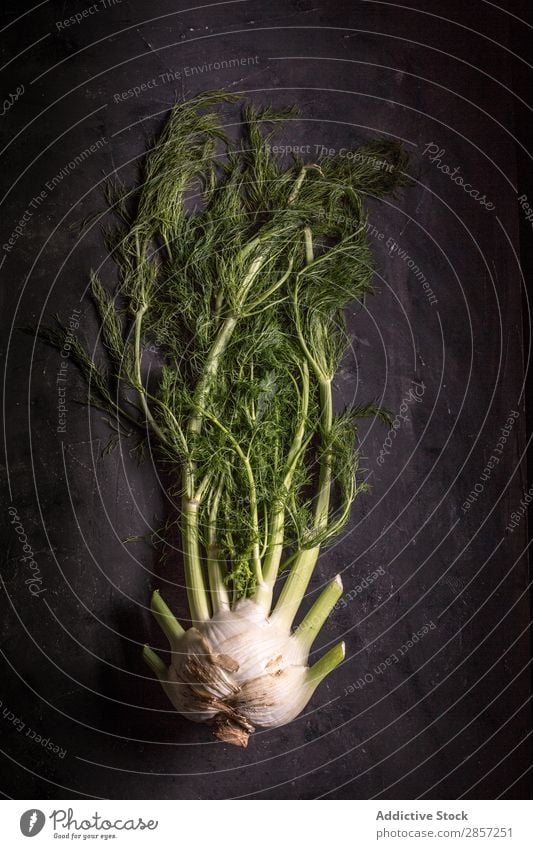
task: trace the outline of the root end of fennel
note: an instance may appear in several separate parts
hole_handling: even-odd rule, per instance
[[[150,649],[144,648],[144,658],[161,683],[166,694],[178,712],[195,721],[213,724],[216,736],[222,741],[245,747],[250,734],[257,728],[272,728],[287,724],[302,711],[320,683],[345,658],[345,643],[338,644],[312,665],[308,666],[310,643],[298,630],[294,632],[269,620],[259,605],[251,599],[241,599],[232,610],[220,611],[207,621],[186,631],[177,639],[170,637],[171,661],[169,667]]]
[[[211,724],[219,740],[244,747],[255,728],[273,728],[290,722],[304,709],[315,690],[346,656],[343,642],[309,665],[311,647],[343,590],[340,575],[326,584],[295,630],[294,626],[322,547],[345,528],[353,502],[367,487],[358,465],[357,426],[360,416],[387,418],[386,412],[374,402],[334,412],[332,384],[348,345],[343,309],[371,291],[373,266],[367,231],[366,198],[382,198],[407,183],[406,157],[400,145],[385,139],[370,141],[348,156],[324,156],[311,163],[274,156],[271,136],[294,110],[242,106],[242,138],[236,142],[224,133],[224,111],[240,100],[239,96],[209,91],[173,107],[163,132],[146,157],[141,180],[129,189],[120,186],[111,199],[121,222],[109,245],[120,275],[117,291],[111,296],[97,274],[91,273],[91,293],[100,321],[107,362],[95,361],[78,339],[71,342],[71,357],[88,383],[90,403],[105,413],[118,441],[133,430],[138,436],[137,450],[149,454],[172,482],[168,495],[180,507],[157,537],[179,529],[191,626],[184,630],[157,590],[152,595],[150,609],[171,646],[168,665],[147,645],[142,655],[178,712],[191,720]],[[61,350],[66,329],[40,328],[41,339]],[[287,575],[278,594],[278,575]]]

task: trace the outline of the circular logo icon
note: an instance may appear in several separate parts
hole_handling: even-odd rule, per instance
[[[41,831],[45,824],[46,819],[45,815],[41,810],[35,809],[30,809],[23,813],[20,819],[20,829],[23,835],[27,837],[32,837],[37,835]]]

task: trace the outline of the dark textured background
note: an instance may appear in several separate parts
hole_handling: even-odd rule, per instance
[[[530,798],[531,737],[526,519],[511,533],[505,529],[526,488],[525,448],[523,302],[519,253],[528,270],[530,229],[516,199],[527,190],[529,109],[531,70],[525,64],[533,20],[518,4],[446,2],[358,2],[233,0],[189,10],[182,0],[116,3],[59,32],[55,23],[92,4],[47,2],[20,18],[26,6],[5,0],[1,12],[4,97],[23,83],[26,91],[2,118],[2,208],[0,242],[3,246],[34,196],[79,153],[103,136],[107,141],[46,196],[11,252],[1,255],[6,450],[0,697],[1,792],[9,797],[214,798],[390,798]],[[302,117],[284,127],[284,143],[349,147],[377,134],[402,140],[410,152],[415,184],[391,202],[369,202],[371,221],[384,238],[374,238],[378,294],[349,319],[354,344],[338,382],[338,400],[379,398],[396,411],[415,381],[426,386],[421,400],[412,403],[384,464],[376,462],[387,431],[376,422],[362,432],[362,451],[374,493],[357,501],[349,531],[321,559],[311,592],[340,569],[347,594],[379,566],[384,573],[331,615],[321,645],[344,638],[349,648],[345,664],[318,691],[305,713],[287,728],[255,734],[246,752],[212,741],[207,729],[177,718],[139,660],[141,643],[162,644],[146,608],[151,586],[161,586],[169,598],[179,598],[174,563],[158,564],[157,554],[145,543],[124,544],[125,537],[161,525],[169,506],[151,464],[137,465],[127,446],[102,457],[109,433],[99,414],[75,403],[85,388],[69,363],[67,433],[57,434],[57,354],[16,330],[55,312],[66,322],[74,307],[82,310],[79,336],[94,344],[98,329],[86,291],[89,270],[104,263],[103,276],[111,285],[113,275],[96,215],[103,210],[102,185],[113,170],[130,178],[151,134],[159,129],[174,99],[219,86],[247,94],[258,102],[298,103]],[[42,572],[45,592],[35,599],[28,594],[20,544],[9,524],[8,505],[15,505]],[[460,507],[481,476],[511,410],[521,411],[495,470],[468,513]],[[446,151],[442,159],[494,203],[495,211],[486,210],[422,155],[430,141]],[[386,249],[392,237],[426,276],[438,301],[431,305],[407,262]],[[430,622],[437,626],[382,674],[372,673],[417,631]],[[185,68],[242,57],[258,57],[252,65],[187,75]],[[62,759],[25,736],[28,727],[67,750]],[[137,97],[121,99],[119,94],[156,77],[159,83]],[[11,713],[27,725],[17,732]]]

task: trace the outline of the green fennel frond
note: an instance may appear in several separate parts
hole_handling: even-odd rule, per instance
[[[357,417],[372,416],[388,422],[386,410],[372,403],[332,416],[331,385],[347,346],[343,308],[371,293],[374,264],[366,233],[366,197],[381,198],[406,184],[406,156],[399,144],[383,139],[366,143],[347,156],[326,156],[314,162],[286,161],[273,154],[271,141],[283,121],[297,112],[244,104],[240,139],[234,141],[224,130],[224,115],[240,98],[221,92],[208,92],[173,107],[161,136],[150,146],[138,185],[120,188],[119,221],[111,252],[119,271],[119,286],[112,296],[95,273],[90,286],[110,367],[98,364],[76,340],[71,355],[91,389],[91,401],[150,436],[162,463],[173,472],[173,496],[181,498],[181,531],[192,618],[206,618],[212,608],[205,582],[221,569],[234,601],[243,596],[271,597],[283,550],[298,562],[298,552],[305,552],[306,569],[313,566],[309,551],[332,538],[346,525],[354,499],[365,487],[358,477]],[[62,328],[39,330],[40,338],[60,348]]]

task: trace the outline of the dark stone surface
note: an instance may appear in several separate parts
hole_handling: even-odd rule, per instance
[[[530,797],[529,614],[525,519],[511,532],[506,528],[527,487],[525,466],[524,361],[519,253],[531,232],[517,201],[527,182],[525,153],[517,182],[517,121],[527,115],[512,90],[515,76],[526,91],[526,68],[510,51],[524,55],[526,27],[492,4],[448,2],[444,12],[425,0],[411,4],[314,0],[229,2],[190,11],[178,0],[150,4],[123,0],[68,26],[57,24],[91,4],[50,2],[24,17],[20,2],[3,3],[3,93],[24,92],[2,117],[3,201],[0,244],[5,245],[27,209],[31,212],[12,251],[1,250],[6,429],[0,708],[3,795],[19,798],[316,798],[521,798]],[[348,148],[376,134],[401,139],[411,153],[415,184],[392,201],[369,203],[376,257],[378,294],[349,319],[354,344],[338,382],[339,400],[379,398],[396,412],[415,384],[423,385],[380,463],[386,430],[375,422],[362,432],[362,451],[374,493],[359,499],[347,534],[322,556],[310,593],[340,570],[347,593],[322,634],[321,646],[345,638],[348,658],[291,726],[255,735],[245,752],[214,742],[206,729],[173,715],[160,688],[147,680],[139,649],[146,639],[162,646],[146,607],[153,584],[179,603],[173,562],[161,566],[149,545],[123,541],[160,525],[171,508],[151,463],[137,464],[128,446],[102,457],[109,433],[100,415],[77,403],[85,389],[72,364],[67,365],[68,416],[65,434],[57,433],[59,355],[16,330],[55,312],[65,321],[80,308],[80,338],[95,342],[98,328],[86,292],[89,269],[101,266],[108,283],[114,277],[97,219],[81,233],[80,223],[103,210],[102,185],[112,171],[126,179],[175,98],[218,87],[243,92],[262,102],[298,103],[302,116],[284,129],[285,144]],[[25,584],[28,574],[7,508],[15,507],[41,571],[43,594],[33,599]],[[481,206],[423,153],[430,142],[446,151],[439,158],[496,207]],[[487,480],[481,478],[511,411],[520,412]],[[49,189],[47,184],[94,143],[98,148]],[[55,754],[31,739],[30,729],[67,752]],[[400,654],[412,634],[434,623],[414,647]],[[467,511],[462,506],[476,484],[484,488]],[[420,275],[426,279],[437,301],[430,303]],[[121,94],[145,83],[138,97]],[[378,569],[377,578],[362,588],[361,581]],[[214,64],[249,58],[239,67]],[[26,724],[19,731],[10,713]]]

